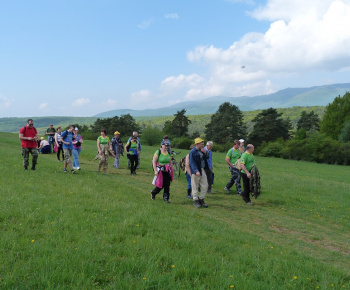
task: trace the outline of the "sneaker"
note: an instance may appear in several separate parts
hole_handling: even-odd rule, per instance
[[[57,159],[58,162],[60,162],[60,159]]]
[[[253,205],[251,206],[255,205],[251,202],[248,202],[245,204],[249,205]]]
[[[80,170],[81,170],[81,168],[79,166],[75,169]]]
[[[155,196],[151,190],[151,200],[155,200]]]
[[[208,189],[207,194],[213,194],[211,190],[209,190]]]
[[[76,172],[73,170],[71,170],[71,173],[74,174]]]
[[[207,208],[208,206],[204,201],[204,199],[199,199],[199,202],[202,207]]]
[[[166,198],[163,199],[165,203],[170,203],[170,201]]]
[[[24,166],[24,170],[27,171],[28,171],[28,167],[26,166]]]
[[[187,195],[187,198],[192,199],[194,198],[190,195]]]
[[[231,193],[230,192],[230,188],[229,190],[226,186],[224,189],[227,194]]]
[[[240,196],[242,196],[242,192],[240,192],[236,193]]]
[[[194,200],[193,205],[198,208],[202,207],[202,206],[199,201],[200,200]]]
[[[67,173],[67,170],[65,169],[62,170],[64,171],[62,172]]]

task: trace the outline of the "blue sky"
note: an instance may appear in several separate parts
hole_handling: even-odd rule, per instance
[[[0,1],[0,117],[45,116],[89,116],[109,110],[126,108],[137,109],[162,107],[185,101],[202,99],[214,96],[252,96],[271,93],[289,87],[302,87],[349,82],[350,54],[350,0],[231,0],[153,1],[147,0],[131,1],[102,0],[96,1],[53,0],[19,1]]]

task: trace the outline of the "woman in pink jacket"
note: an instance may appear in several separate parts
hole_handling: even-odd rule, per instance
[[[156,151],[153,158],[153,168],[155,175],[154,184],[156,187],[152,190],[151,195],[151,199],[154,200],[156,195],[164,188],[163,197],[164,202],[170,203],[169,199],[170,197],[170,184],[173,179],[173,169],[170,155],[169,154],[168,149],[170,145],[169,142],[164,142],[159,150]]]

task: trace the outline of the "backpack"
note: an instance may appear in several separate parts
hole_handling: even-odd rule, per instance
[[[181,158],[179,162],[179,166],[182,171],[185,171],[185,167],[186,155],[185,157]]]
[[[240,158],[238,158],[235,164],[234,163],[235,168],[239,170],[240,171],[242,169],[241,166]]]
[[[160,156],[161,148],[159,148],[158,151],[158,158]],[[151,161],[151,167],[153,171],[153,157]]]

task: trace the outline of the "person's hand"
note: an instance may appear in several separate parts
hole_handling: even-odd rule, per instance
[[[198,170],[196,173],[196,176],[201,176],[200,172]]]
[[[153,171],[155,172],[155,176],[158,176],[158,171]]]
[[[251,176],[251,175],[248,171],[247,176],[250,180]]]
[[[101,150],[98,150],[98,153],[101,154]]]

